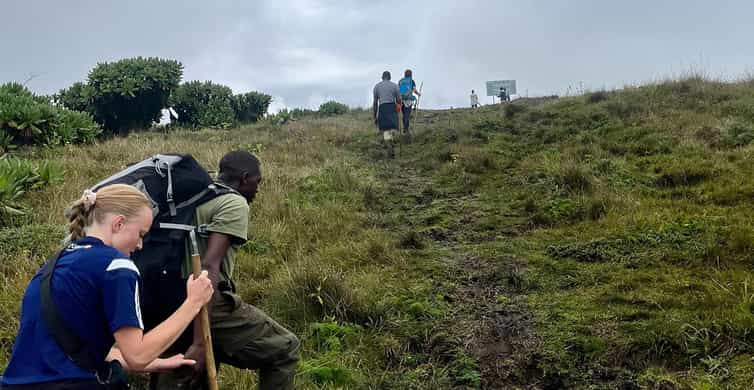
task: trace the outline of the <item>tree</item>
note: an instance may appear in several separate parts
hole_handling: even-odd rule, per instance
[[[328,102],[321,104],[319,108],[319,112],[321,115],[328,116],[345,114],[349,111],[349,107],[347,105],[334,101],[328,101]]]
[[[255,122],[266,114],[267,111],[272,100],[271,96],[260,92],[249,92],[242,94],[238,94],[233,97],[233,107],[236,120],[241,123],[248,123]]]
[[[71,110],[94,113],[93,100],[93,89],[83,82],[76,82],[69,88],[60,90],[56,96],[55,94],[55,99],[66,108]]]
[[[197,127],[227,128],[234,126],[236,118],[233,106],[233,93],[229,87],[207,81],[203,82],[197,81],[192,81],[180,85],[171,96],[170,101],[178,114],[178,122],[188,126]]]
[[[174,60],[137,57],[109,63],[100,63],[91,70],[88,76],[88,85],[91,89],[92,95],[92,102],[95,117],[109,132],[127,133],[129,129],[149,127],[153,121],[157,119],[160,109],[166,105],[171,92],[177,88],[182,77],[182,64]]]

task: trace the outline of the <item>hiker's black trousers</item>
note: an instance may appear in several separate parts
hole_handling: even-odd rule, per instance
[[[403,105],[401,111],[402,109],[402,116],[403,132],[408,132],[409,130],[410,118],[412,109],[410,105]]]

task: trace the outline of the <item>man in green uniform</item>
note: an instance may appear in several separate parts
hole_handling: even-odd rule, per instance
[[[260,389],[292,389],[295,372],[299,357],[300,342],[296,336],[260,310],[244,301],[236,294],[233,281],[234,259],[237,248],[247,240],[249,216],[249,204],[253,201],[262,178],[259,160],[246,151],[233,151],[222,157],[219,166],[218,185],[227,187],[232,192],[217,197],[199,206],[196,212],[196,222],[200,230],[199,246],[203,269],[207,269],[216,291],[208,307],[210,316],[212,339],[216,361],[240,368],[259,370]],[[201,388],[207,384],[206,375],[202,375],[205,367],[205,352],[198,318],[195,322],[194,342],[185,354],[185,358],[198,360],[195,369],[201,372],[176,371],[169,373],[153,375],[151,389]],[[184,267],[187,276],[190,272],[190,261]]]

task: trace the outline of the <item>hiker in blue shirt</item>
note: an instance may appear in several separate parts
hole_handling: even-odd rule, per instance
[[[410,117],[412,110],[415,106],[416,102],[416,98],[415,94],[421,97],[421,93],[416,88],[416,84],[412,77],[412,71],[408,68],[404,73],[404,78],[401,79],[398,84],[402,102],[402,115],[403,133],[409,134]]]
[[[115,367],[129,371],[162,371],[196,363],[179,354],[163,359],[158,358],[181,334],[212,296],[213,289],[205,270],[199,278],[189,278],[187,285],[187,298],[178,310],[168,319],[151,331],[144,334],[139,302],[140,274],[128,255],[141,247],[143,238],[152,224],[151,202],[139,191],[129,185],[115,184],[100,189],[95,193],[88,190],[67,211],[72,243],[49,263],[52,267],[51,274],[45,267],[33,277],[26,291],[22,303],[20,327],[9,363],[2,377],[2,389],[102,389],[113,388],[108,379],[115,371]],[[91,359],[110,369],[102,376],[103,371],[84,369],[73,353],[61,343],[59,325],[66,327]],[[60,324],[50,326],[48,314],[50,306],[56,308]]]

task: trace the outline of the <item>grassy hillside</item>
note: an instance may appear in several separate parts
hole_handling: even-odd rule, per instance
[[[211,169],[228,149],[244,148],[260,155],[266,180],[252,208],[251,237],[239,257],[239,293],[299,333],[304,343],[304,359],[297,379],[300,389],[333,388],[670,389],[745,389],[754,387],[754,283],[753,168],[754,82],[724,83],[691,78],[639,87],[561,99],[522,99],[507,105],[486,106],[478,110],[424,111],[415,118],[413,141],[400,147],[395,160],[386,161],[366,112],[325,119],[300,120],[280,126],[264,123],[239,130],[136,135],[91,146],[18,151],[18,155],[35,161],[50,160],[66,169],[65,182],[25,194],[26,215],[12,218],[0,231],[0,271],[4,287],[0,297],[0,364],[5,364],[17,327],[20,298],[30,277],[62,236],[62,210],[82,189],[130,163],[157,152],[190,152]],[[222,388],[247,389],[255,381],[254,375],[225,367],[221,371]]]

